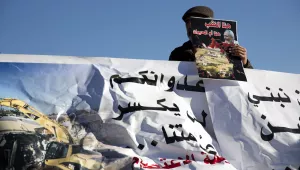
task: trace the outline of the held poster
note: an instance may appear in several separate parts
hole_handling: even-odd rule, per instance
[[[231,50],[234,45],[238,44],[237,29],[237,25],[236,21],[210,19],[198,18],[194,17],[190,19],[191,28],[190,32],[191,36],[191,40],[195,48],[196,65],[198,69],[199,76],[205,78],[222,79],[226,79],[240,81],[247,81],[244,71],[242,63],[240,58],[232,55],[229,51]]]
[[[225,80],[203,79],[198,76],[194,63],[106,58],[85,58],[56,56],[12,55],[1,54],[0,59],[0,162],[0,169],[68,169],[72,170],[101,169],[172,169],[187,170],[191,169],[216,170],[230,170],[257,169],[276,170],[297,169],[300,165],[299,145],[300,129],[299,114],[300,100],[300,75],[257,70],[244,70],[248,77],[248,82],[240,82]]]

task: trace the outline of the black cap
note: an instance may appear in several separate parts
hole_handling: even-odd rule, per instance
[[[213,18],[214,17],[214,13],[212,9],[208,7],[204,6],[197,6],[193,7],[186,11],[182,18],[185,22],[187,18],[192,16],[197,17],[209,18]]]

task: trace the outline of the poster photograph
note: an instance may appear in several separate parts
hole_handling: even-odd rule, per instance
[[[237,25],[236,21],[209,19],[192,17],[190,20],[191,24],[191,40],[195,48],[196,65],[198,69],[199,76],[204,78],[223,79],[242,81],[247,81],[241,59],[236,56],[231,55],[230,51],[234,46],[238,44]]]

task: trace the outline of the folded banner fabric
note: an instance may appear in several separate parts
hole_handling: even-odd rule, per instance
[[[85,57],[0,54],[0,169],[71,169],[75,170],[92,169],[167,169],[190,170],[188,169],[216,170],[291,170],[300,168],[300,75],[287,73],[253,69],[245,69],[247,82],[241,81],[199,78],[196,66],[194,62],[182,62],[95,57]]]

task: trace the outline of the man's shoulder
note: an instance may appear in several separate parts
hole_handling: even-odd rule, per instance
[[[191,41],[187,41],[185,42],[180,46],[179,46],[174,49],[187,50],[192,49],[192,45]]]
[[[184,47],[182,46],[177,46],[179,47],[175,47],[171,52],[171,56],[173,53],[173,55],[184,51]]]
[[[189,55],[193,55],[191,54],[192,52],[192,45],[190,41],[188,41],[182,44],[182,45],[177,47],[173,49],[170,55],[169,60],[172,61],[172,60],[175,61],[184,61],[188,59],[188,58],[184,56]]]

